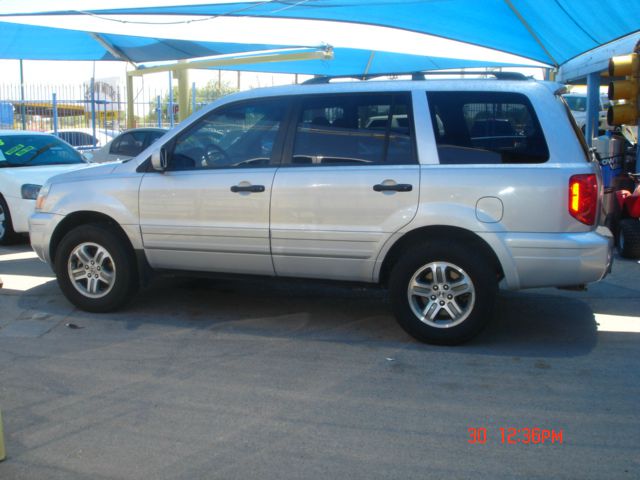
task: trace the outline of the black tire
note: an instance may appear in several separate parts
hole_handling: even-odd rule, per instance
[[[631,219],[627,218],[620,221],[619,226],[617,242],[617,248],[620,255],[625,258],[634,259],[640,258],[640,219]]]
[[[100,313],[113,311],[125,305],[138,289],[138,279],[135,258],[131,247],[127,240],[105,224],[87,224],[75,228],[64,236],[57,248],[55,258],[55,269],[58,282],[62,291],[68,300],[82,310]],[[73,268],[81,274],[83,267],[91,280],[78,277],[73,281],[71,272]]]
[[[8,245],[12,244],[16,242],[18,238],[18,234],[14,231],[10,212],[7,204],[3,197],[0,194],[0,245]]]
[[[611,214],[607,215],[605,219],[604,224],[610,230],[613,235],[615,245],[618,245],[619,229],[619,225],[620,221],[619,216],[620,216],[618,211],[617,214]]]
[[[391,302],[397,321],[405,331],[418,340],[429,343],[445,345],[455,345],[469,340],[480,332],[491,318],[497,294],[497,269],[493,262],[482,256],[477,246],[439,240],[417,245],[406,252],[396,263],[391,272],[389,284]],[[423,287],[417,287],[421,295],[409,295],[409,287],[415,277]],[[432,319],[420,319],[414,311],[431,312]],[[434,281],[435,272],[440,272],[443,278]],[[462,285],[470,285],[470,292],[464,293]]]

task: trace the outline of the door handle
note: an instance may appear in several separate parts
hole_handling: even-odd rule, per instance
[[[411,184],[399,184],[389,185],[381,184],[377,184],[373,186],[373,190],[377,192],[393,191],[402,192],[410,192],[413,188]]]
[[[244,192],[260,193],[265,191],[265,187],[262,185],[249,185],[247,186],[235,185],[230,187],[231,192],[235,193]]]

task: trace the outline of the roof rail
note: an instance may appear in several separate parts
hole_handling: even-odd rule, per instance
[[[463,75],[461,76],[469,75],[492,76],[498,80],[526,80],[530,78],[519,72],[486,71],[426,71],[424,72],[417,72],[412,74],[412,80],[422,80],[426,79],[426,76],[433,75]],[[415,78],[420,75],[423,78]]]
[[[437,75],[471,75],[492,76],[498,80],[527,80],[530,78],[519,72],[502,72],[480,71],[424,71],[422,72],[384,73],[376,74],[359,75],[357,74],[332,76],[320,76],[309,79],[301,83],[306,85],[315,84],[323,84],[330,83],[331,80],[340,79],[369,80],[386,76],[390,76],[411,75],[412,80],[416,81],[427,80],[426,76]]]

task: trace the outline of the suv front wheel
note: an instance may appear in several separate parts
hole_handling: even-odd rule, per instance
[[[124,305],[136,291],[138,287],[134,255],[122,238],[106,225],[100,224],[90,224],[77,227],[66,234],[57,248],[55,260],[55,270],[60,287],[69,301],[81,309],[92,312],[107,312],[115,310]]]
[[[484,258],[476,248],[457,243],[438,241],[418,245],[407,251],[397,262],[392,270],[389,283],[391,303],[398,322],[406,332],[418,340],[430,343],[454,345],[468,340],[480,332],[491,317],[497,293],[497,278],[496,271],[491,262]]]

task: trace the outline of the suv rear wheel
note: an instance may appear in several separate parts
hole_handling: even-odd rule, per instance
[[[497,280],[496,271],[491,262],[486,259],[474,248],[457,243],[435,241],[415,246],[403,255],[394,266],[390,278],[390,296],[394,312],[399,323],[405,331],[418,340],[436,344],[457,344],[468,340],[480,332],[491,316],[497,293]]]
[[[77,227],[66,234],[57,248],[55,260],[55,268],[58,281],[64,294],[71,303],[84,310],[92,312],[106,312],[115,310],[124,305],[136,291],[138,287],[134,255],[120,236],[113,232],[108,226],[100,224],[90,224]]]

